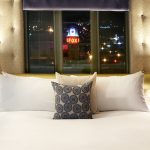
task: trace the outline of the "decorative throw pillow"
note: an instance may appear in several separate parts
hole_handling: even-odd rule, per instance
[[[56,111],[54,115],[54,119],[92,119],[92,113],[90,107],[90,93],[92,85],[92,82],[88,82],[83,85],[73,86],[61,84],[55,82],[51,82],[55,93],[55,105]]]
[[[91,102],[91,109],[93,113],[96,113],[98,109],[97,108],[97,103],[96,99],[97,101],[96,94],[97,96],[95,87],[96,83],[96,79],[97,75],[96,71],[93,75],[87,76],[78,76],[70,75],[72,76],[62,75],[56,72],[56,81],[57,79],[58,83],[68,85],[74,86],[79,85],[83,85],[85,83],[90,82],[92,81],[91,96],[90,98]]]

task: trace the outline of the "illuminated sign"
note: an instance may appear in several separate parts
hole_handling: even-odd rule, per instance
[[[79,37],[67,37],[66,40],[67,43],[72,44],[76,44],[80,42]]]
[[[66,36],[66,42],[70,44],[78,44],[80,41],[77,29],[72,27],[68,30],[67,38]]]

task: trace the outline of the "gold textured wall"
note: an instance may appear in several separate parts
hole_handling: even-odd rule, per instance
[[[0,71],[2,70],[11,73],[23,73],[24,71],[24,48],[23,17],[22,4],[22,0],[0,0]],[[130,33],[129,31],[130,39],[130,73],[135,72],[140,70],[144,70],[146,73],[150,73],[150,0],[130,0],[130,14],[129,21]]]
[[[24,42],[23,23],[23,19],[22,4],[22,0],[0,0],[0,71],[2,70],[11,73],[23,73],[24,71]]]
[[[131,0],[130,3],[130,22],[129,20],[130,26],[130,72],[135,72],[141,70],[142,70],[146,73],[150,73],[150,0]]]

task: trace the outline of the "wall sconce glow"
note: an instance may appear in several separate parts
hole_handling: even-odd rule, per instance
[[[4,36],[2,39],[2,36],[0,36],[0,45],[3,41]]]
[[[71,27],[68,31],[67,37],[66,38],[66,42],[70,44],[78,44],[80,41],[77,29],[73,27]]]

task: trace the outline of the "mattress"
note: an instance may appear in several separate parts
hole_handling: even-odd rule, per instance
[[[0,112],[0,150],[150,150],[150,112],[113,111],[100,113],[93,116],[94,119],[84,120],[52,120],[53,113],[45,111],[19,111],[17,112]]]

